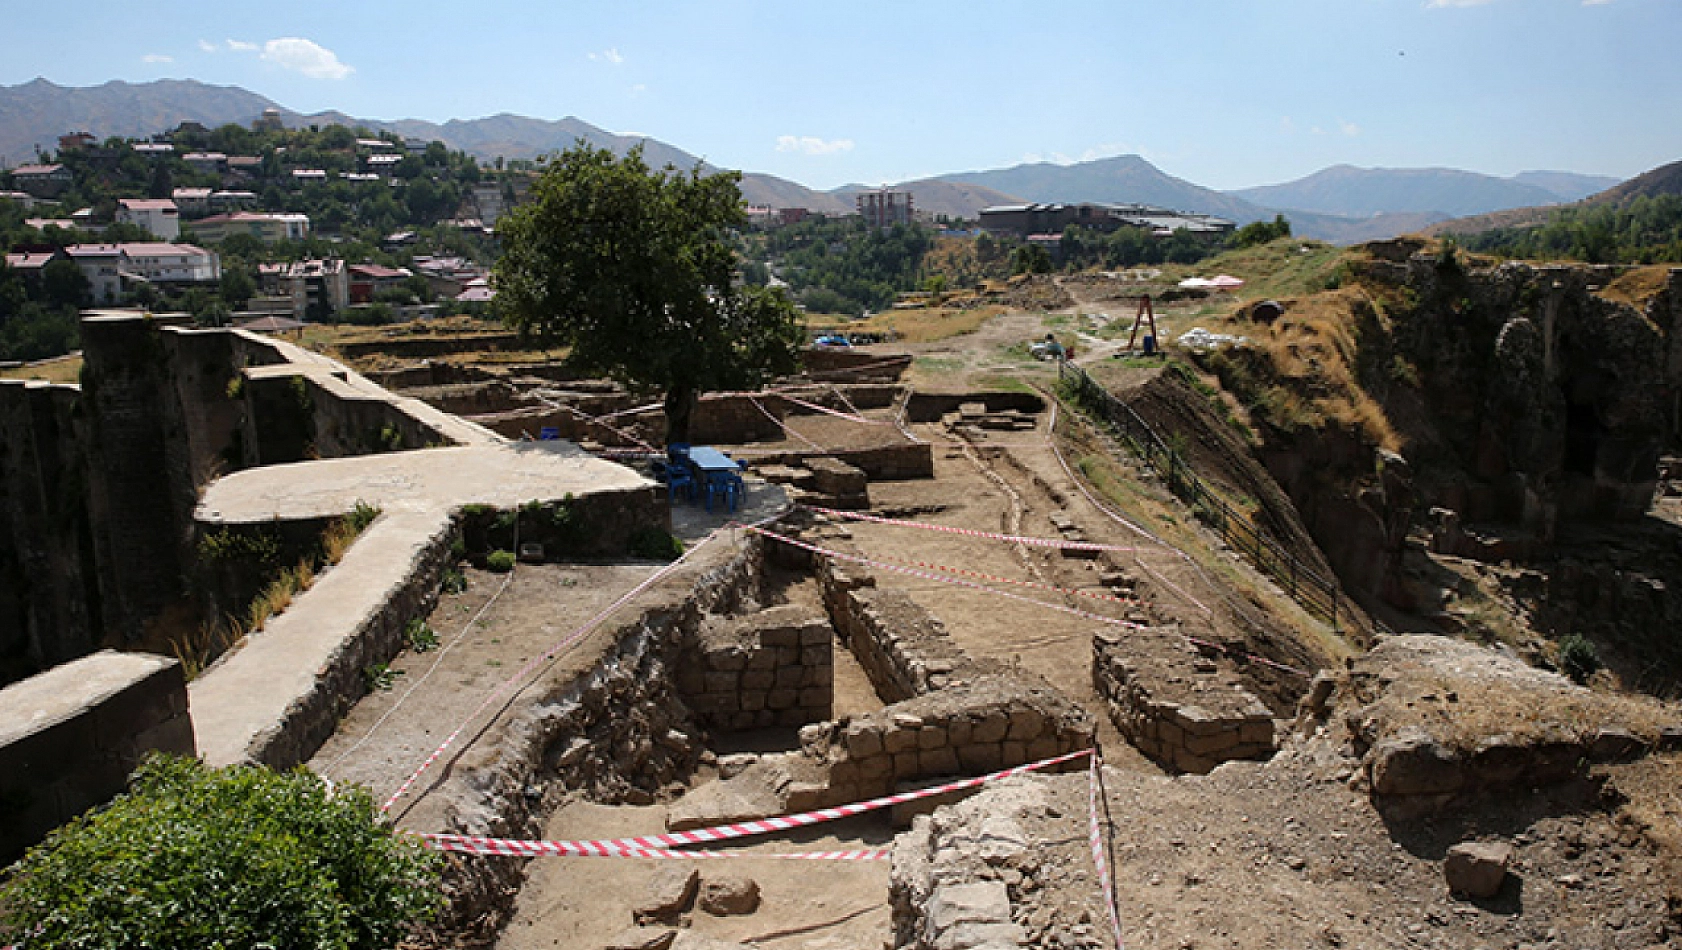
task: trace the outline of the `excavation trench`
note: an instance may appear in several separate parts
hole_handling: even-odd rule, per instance
[[[806,548],[737,528],[719,533],[664,575],[654,563],[523,565],[511,579],[469,570],[468,591],[443,596],[431,619],[447,657],[406,654],[393,664],[395,686],[362,702],[311,764],[332,777],[392,790],[463,720],[469,725],[391,810],[406,829],[496,838],[574,840],[645,836],[833,806],[1088,749],[1101,737],[1117,762],[1124,737],[1169,769],[1205,771],[1223,758],[1270,753],[1271,726],[1249,701],[1248,724],[1161,686],[1208,679],[1218,697],[1241,696],[1223,658],[1221,677],[1155,610],[1126,614],[1148,622],[1121,641],[1093,621],[896,574],[872,558],[929,558],[1031,581],[1106,591],[1106,562],[1005,545],[949,549],[938,535],[828,518],[799,508],[768,528]],[[438,945],[607,947],[639,919],[732,943],[829,940],[836,946],[880,945],[923,911],[889,894],[889,861],[789,862],[764,854],[889,848],[911,815],[902,808],[725,846],[747,856],[708,861],[562,857],[526,859],[451,854],[446,882],[451,907],[432,935]],[[929,507],[913,482],[872,483],[878,510],[926,508],[926,520],[1034,535],[1057,534],[1064,500],[1035,474],[995,464],[998,451],[951,443],[935,452],[936,479],[959,478],[949,502]],[[757,881],[761,902],[752,914],[715,914],[692,902],[664,912],[646,908],[665,877],[694,869],[705,888],[738,875]],[[470,716],[516,670],[536,666],[527,682]],[[932,413],[917,405],[912,423],[930,439],[941,437]],[[1242,728],[1268,738],[1238,746],[1217,737]],[[416,698],[400,716],[394,706],[411,688]],[[613,599],[635,588],[638,595],[613,609]],[[570,644],[549,661],[541,658],[560,641]],[[1132,752],[1130,768],[1156,769]]]

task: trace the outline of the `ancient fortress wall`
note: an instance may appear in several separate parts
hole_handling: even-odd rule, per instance
[[[411,400],[391,395],[333,361],[285,343],[238,330],[193,330],[135,314],[95,311],[82,318],[84,369],[80,386],[0,381],[0,599],[0,655],[19,671],[43,669],[89,652],[102,643],[120,646],[139,642],[163,628],[193,627],[193,510],[200,488],[222,473],[258,465],[427,446],[495,442],[495,434]]]

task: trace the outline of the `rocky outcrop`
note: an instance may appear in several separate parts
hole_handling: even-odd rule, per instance
[[[1636,698],[1595,692],[1513,658],[1465,641],[1423,635],[1389,637],[1341,674],[1324,676],[1310,692],[1303,709],[1308,723],[1325,717],[1347,733],[1374,799],[1405,812],[1429,810],[1511,785],[1542,786],[1584,775],[1588,765],[1633,759],[1682,740],[1669,711],[1661,705]]]

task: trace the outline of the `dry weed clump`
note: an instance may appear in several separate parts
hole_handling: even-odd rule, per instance
[[[331,522],[320,538],[318,551],[304,556],[291,567],[283,569],[247,604],[242,616],[229,615],[220,620],[201,624],[196,631],[169,642],[189,681],[193,679],[215,658],[233,648],[247,635],[261,631],[271,617],[284,613],[295,597],[310,588],[322,566],[338,564],[353,542],[380,513],[379,509],[358,500],[352,512]]]

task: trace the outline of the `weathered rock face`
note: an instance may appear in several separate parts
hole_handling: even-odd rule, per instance
[[[1401,442],[1411,478],[1398,478],[1373,447],[1336,422],[1286,431],[1266,426],[1259,455],[1301,512],[1304,521],[1344,582],[1358,592],[1416,610],[1399,575],[1399,547],[1415,514],[1434,508],[1453,513],[1462,525],[1497,524],[1524,532],[1540,544],[1552,543],[1560,524],[1638,519],[1652,502],[1660,449],[1677,422],[1673,393],[1682,378],[1682,270],[1672,274],[1669,288],[1639,309],[1596,293],[1616,275],[1608,267],[1542,267],[1513,263],[1479,271],[1425,254],[1414,242],[1391,242],[1368,248],[1374,259],[1353,263],[1359,277],[1393,287],[1396,299],[1385,310],[1357,303],[1352,312],[1359,349],[1350,362],[1361,388],[1380,404]],[[1511,544],[1490,551],[1475,541],[1446,553],[1471,557],[1514,554]],[[1270,373],[1258,352],[1231,357],[1240,370]],[[1288,386],[1314,380],[1282,380]]]
[[[1595,692],[1478,645],[1442,637],[1415,635],[1389,638],[1354,663],[1348,672],[1319,680],[1303,706],[1310,716],[1328,715],[1334,707],[1355,753],[1361,757],[1373,797],[1391,807],[1428,809],[1514,784],[1540,786],[1580,776],[1591,763],[1627,760],[1663,746],[1672,712],[1653,702]]]

